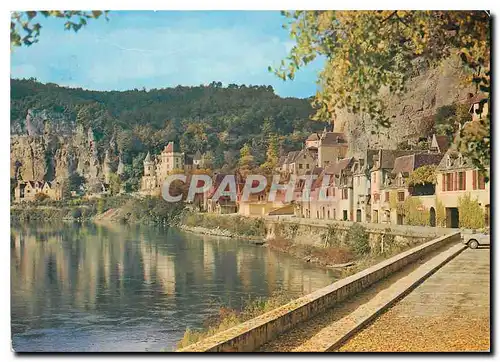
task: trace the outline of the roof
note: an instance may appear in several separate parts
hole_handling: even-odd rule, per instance
[[[164,151],[167,152],[174,152],[174,144],[171,140],[165,148]]]
[[[144,162],[151,162],[151,159],[150,152],[148,152],[144,160]]]
[[[346,158],[342,159],[337,162],[330,165],[326,168],[325,169],[325,174],[338,175],[341,171],[345,169],[351,165],[354,159],[355,158],[351,157],[350,158]]]
[[[200,151],[199,150],[197,151],[196,152],[193,157],[193,160],[201,160],[202,156]]]
[[[284,163],[289,164],[294,162],[294,161],[297,157],[301,151],[290,151],[285,158]]]
[[[324,145],[331,145],[342,144],[346,144],[346,141],[345,136],[343,133],[335,132],[326,132],[323,137],[322,135],[321,144]]]
[[[379,160],[380,169],[393,169],[394,165],[394,162],[397,157],[400,157],[406,155],[412,154],[416,151],[402,150],[386,150],[382,149],[384,150],[379,150],[378,155],[376,154],[373,156],[378,156]]]
[[[420,154],[407,155],[396,158],[394,162],[394,166],[392,174],[399,174],[397,173],[408,174],[420,167],[427,165],[438,165],[441,161],[443,157],[443,154],[420,153]]]
[[[450,143],[448,137],[445,135],[438,135],[440,136],[434,135],[435,138],[440,152],[442,153],[446,153],[450,146]]]
[[[442,158],[437,167],[438,170],[456,169],[471,168],[475,168],[470,158],[462,155],[461,153],[455,150],[449,149],[446,154]],[[450,159],[450,164],[448,167],[448,159]]]
[[[488,98],[485,94],[481,93],[479,93],[468,99],[468,104],[471,105],[476,104]]]
[[[320,135],[317,133],[313,133],[307,137],[306,141],[318,141],[320,139]]]

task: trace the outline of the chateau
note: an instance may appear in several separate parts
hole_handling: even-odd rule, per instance
[[[159,156],[155,159],[152,158],[149,152],[144,160],[144,174],[142,178],[140,191],[144,194],[159,194],[161,191],[161,186],[166,177],[173,172],[178,171],[183,171],[192,168],[192,159],[188,157],[177,149],[174,142],[169,142]]]

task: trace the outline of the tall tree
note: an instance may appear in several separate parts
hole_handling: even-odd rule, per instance
[[[406,85],[417,67],[416,59],[420,58],[434,65],[454,54],[459,55],[467,72],[467,80],[477,85],[477,89],[487,94],[488,98],[484,105],[488,106],[490,89],[490,14],[485,11],[405,11],[303,11],[283,12],[291,36],[296,42],[288,57],[275,72],[283,79],[293,79],[297,70],[320,56],[326,57],[325,66],[319,76],[320,89],[315,99],[315,106],[319,108],[316,117],[323,119],[332,117],[337,109],[343,108],[353,113],[367,113],[382,126],[389,127],[390,122],[384,111],[386,106],[379,96],[381,87],[386,87],[394,94],[400,94],[406,91]],[[462,133],[460,148],[471,157],[477,166],[483,168],[490,161],[490,125],[489,116],[480,123],[479,131]]]

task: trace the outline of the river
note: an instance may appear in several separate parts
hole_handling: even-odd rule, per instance
[[[261,246],[255,246],[243,240],[201,236],[169,228],[137,227],[120,225],[68,224],[59,225],[38,223],[11,227],[11,308],[12,344],[15,351],[171,351],[182,337],[186,328],[199,329],[207,317],[215,313],[220,305],[238,308],[249,298],[267,297],[280,288],[295,296],[309,293],[333,282],[333,273]]]

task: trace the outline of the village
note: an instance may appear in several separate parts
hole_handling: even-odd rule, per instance
[[[305,140],[302,149],[290,152],[280,158],[274,171],[285,183],[293,176],[299,179],[295,186],[293,201],[285,200],[284,193],[279,192],[273,201],[268,200],[269,189],[253,194],[246,200],[241,199],[241,189],[245,182],[244,177],[236,171],[238,194],[236,201],[226,197],[214,198],[215,191],[225,175],[221,173],[213,174],[213,187],[195,200],[197,211],[220,214],[236,214],[249,217],[284,216],[301,218],[387,224],[477,228],[488,227],[490,223],[490,183],[485,181],[485,175],[454,147],[446,136],[433,134],[426,142],[427,149],[367,149],[361,157],[348,156],[349,146],[344,133],[329,131],[325,128],[322,133],[313,133]],[[144,170],[139,192],[135,195],[141,197],[147,195],[160,197],[162,183],[170,173],[207,171],[203,156],[199,151],[192,155],[187,155],[179,150],[177,145],[170,141],[159,156],[153,158],[149,152],[143,162]],[[34,201],[42,197],[60,201],[63,196],[61,185],[56,181],[19,181],[14,192],[15,202]],[[481,115],[476,112],[483,97],[475,96],[468,99],[472,116],[471,124],[486,116],[487,109]],[[106,197],[109,193],[109,183],[102,182],[100,191],[86,197]],[[310,176],[315,179],[310,188],[305,187],[304,176]],[[326,192],[327,201],[318,197],[319,192]],[[78,191],[73,189],[71,196],[78,196]],[[310,193],[307,198],[303,198],[305,192]]]

